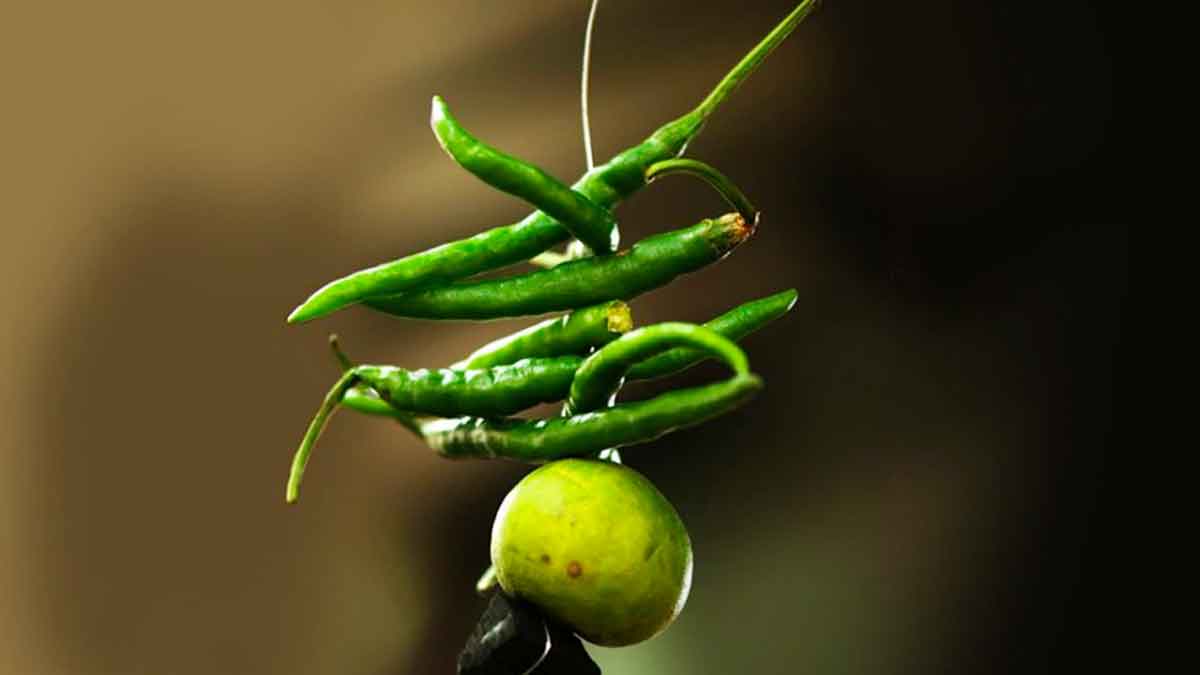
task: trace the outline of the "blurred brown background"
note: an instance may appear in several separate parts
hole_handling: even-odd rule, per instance
[[[336,330],[357,357],[414,366],[448,363],[478,344],[527,323],[458,324],[397,321],[353,309],[304,327],[285,327],[283,316],[318,285],[347,271],[517,219],[526,209],[452,166],[427,131],[428,98],[439,92],[478,135],[569,180],[584,168],[577,109],[579,55],[588,2],[128,2],[10,7],[0,29],[3,163],[3,428],[0,458],[0,673],[447,673],[482,606],[470,587],[486,563],[491,514],[524,468],[512,464],[442,462],[387,422],[340,415],[317,451],[301,504],[285,509],[281,495],[290,454],[334,373],[323,339]],[[674,501],[693,534],[697,563],[691,603],[664,635],[628,650],[594,650],[607,673],[881,673],[1049,669],[1096,635],[1097,616],[1113,365],[1127,276],[1110,20],[1087,3],[854,2],[827,2],[718,114],[688,153],[725,169],[766,212],[759,235],[725,262],[635,302],[637,320],[703,320],[739,302],[795,285],[801,292],[795,313],[745,343],[768,388],[751,408],[624,455]],[[604,159],[692,105],[793,3],[603,0],[594,43],[592,117],[597,156]],[[649,188],[620,209],[625,242],[719,212],[723,206],[704,187],[676,178]],[[701,381],[721,371],[701,367],[680,382]]]

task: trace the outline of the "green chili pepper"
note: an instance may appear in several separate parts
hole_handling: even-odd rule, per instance
[[[570,188],[534,165],[504,153],[478,140],[458,123],[441,97],[435,96],[432,103],[431,126],[441,146],[456,163],[488,184],[502,191],[523,199],[557,221],[573,236],[584,243],[595,253],[604,254],[614,252],[619,242],[619,233],[614,219],[609,211],[593,202],[581,193]]]
[[[797,292],[794,288],[738,306],[702,325],[731,340],[738,341],[787,313],[796,304]],[[648,359],[633,367],[628,374],[628,379],[652,379],[674,374],[693,366],[707,358],[707,354],[693,349],[682,347],[669,350]]]
[[[753,374],[744,374],[713,384],[668,392],[649,400],[624,403],[594,412],[542,420],[492,420],[474,417],[452,419],[436,418],[420,418],[415,421],[419,434],[435,451],[447,458],[501,458],[538,463],[571,456],[586,456],[606,449],[648,442],[676,430],[696,425],[732,410],[749,400],[762,386],[762,380]]]
[[[723,360],[739,375],[749,374],[749,364],[744,352],[733,342],[714,331],[694,324],[671,322],[653,325],[630,332],[591,355],[581,364],[572,382],[564,414],[571,415],[594,411],[605,406],[618,389],[633,366],[647,358],[671,348],[683,345]]]
[[[740,189],[724,175],[713,167],[698,160],[683,158],[677,158],[658,162],[650,166],[645,173],[647,183],[666,175],[681,173],[695,176],[701,178],[711,186],[746,220],[753,223],[758,220],[758,211]]]
[[[627,300],[668,283],[681,274],[693,271],[719,260],[752,234],[754,228],[736,214],[728,214],[718,219],[709,219],[689,228],[652,236],[616,255],[584,259],[518,276],[454,284],[405,294],[370,299],[364,302],[371,308],[398,316],[435,319],[486,319],[547,313],[614,299]]]
[[[795,304],[798,295],[794,288],[743,304],[707,322],[703,326],[731,340],[738,341],[787,313]],[[709,352],[685,347],[677,347],[648,358],[632,367],[626,375],[626,380],[655,379],[678,373],[709,358]],[[364,414],[396,418],[397,410],[368,389],[354,388],[347,392],[342,401],[342,405]],[[411,420],[411,415],[400,420]]]
[[[617,300],[577,310],[565,315],[544,321],[485,345],[451,367],[457,369],[473,369],[505,364],[532,357],[550,357],[585,353],[593,348],[607,344],[632,328],[632,319],[629,307],[625,302]]]
[[[739,213],[747,222],[758,223],[759,213],[742,191],[731,181],[715,168],[705,163],[692,159],[676,158],[655,163],[648,168],[645,175],[646,183],[650,183],[662,176],[679,173],[691,175],[701,178],[717,191],[723,199]],[[533,265],[546,268],[551,268],[566,262],[591,255],[591,251],[577,242],[572,242],[563,254],[549,249],[528,261]]]
[[[582,355],[615,339],[632,328],[632,319],[629,306],[621,301],[612,301],[575,311],[559,317],[549,319],[487,344],[449,368],[460,371],[474,370],[512,364],[523,359]],[[368,386],[357,385],[346,393],[342,403],[363,413],[377,415],[387,415],[392,407]],[[334,336],[330,342],[344,369],[354,367],[339,353]],[[426,383],[423,387],[428,396],[430,388],[443,381],[451,382],[454,378],[440,380],[446,376],[436,375],[434,384]],[[414,403],[412,406],[396,406],[400,408],[435,412]],[[464,410],[458,410],[447,414],[464,414]]]
[[[388,366],[360,365],[352,369],[358,380],[373,389],[382,399],[398,409],[445,416],[474,415],[493,417],[512,414],[542,403],[562,400],[583,360],[581,356],[562,356],[551,358],[523,359],[513,364],[470,370],[436,369],[409,370]]]
[[[516,224],[495,228],[467,238],[357,272],[329,283],[314,293],[288,316],[288,323],[297,323],[317,318],[370,297],[393,294],[445,283],[527,260],[569,238],[569,233],[560,223],[544,213],[535,212]],[[815,7],[819,0],[804,0],[786,17],[728,73],[694,110],[661,127],[642,143],[619,154],[607,163],[591,170],[571,187],[600,207],[610,210],[645,184],[645,172],[654,163],[680,155],[714,112]]]

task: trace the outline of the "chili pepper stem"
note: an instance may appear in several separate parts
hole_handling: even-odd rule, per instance
[[[713,167],[699,160],[683,158],[674,158],[655,163],[648,168],[645,175],[647,184],[663,176],[678,173],[699,177],[715,189],[726,202],[736,210],[746,220],[756,224],[759,215],[758,211],[742,191],[722,173]]]
[[[420,436],[419,427],[420,418],[411,412],[398,410],[385,401],[379,398],[377,393],[372,389],[362,386],[360,382],[355,382],[342,396],[341,403],[345,404],[348,398],[361,405],[356,406],[360,412],[368,412],[362,408],[361,402],[369,400],[373,404],[370,411],[376,414],[385,414],[392,417],[403,426],[414,433]],[[345,355],[341,348],[336,334],[331,334],[329,339],[331,350],[335,358],[344,371],[348,371],[354,367],[354,363]]]
[[[351,369],[355,366],[342,350],[339,343],[339,339],[337,334],[331,334],[329,337],[329,345],[334,357],[345,372]]]
[[[687,347],[717,358],[727,364],[736,375],[749,375],[749,363],[745,353],[732,341],[707,327],[679,322],[667,322],[645,327],[626,334],[590,355],[576,371],[564,409],[565,415],[576,415],[597,410],[612,403],[612,399],[632,368],[645,359],[672,348]]]
[[[751,237],[757,229],[757,219],[747,220],[738,213],[730,213],[717,218],[717,222],[727,227],[716,229],[713,241],[717,247],[727,253]]]
[[[286,490],[286,503],[293,503],[298,499],[300,484],[312,450],[332,415],[336,410],[346,392],[358,382],[358,374],[352,369],[345,372],[331,388],[310,424],[293,459]]]
[[[609,331],[614,333],[621,334],[628,333],[633,327],[633,320],[629,305],[623,302],[617,302],[611,304],[608,308],[605,322]]]

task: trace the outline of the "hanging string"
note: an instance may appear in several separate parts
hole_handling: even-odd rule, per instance
[[[591,137],[588,107],[588,98],[590,63],[591,44],[594,22],[597,11],[599,0],[592,0],[586,27],[583,54],[581,82],[581,108],[583,137],[587,170],[591,171],[594,167],[594,160]]]

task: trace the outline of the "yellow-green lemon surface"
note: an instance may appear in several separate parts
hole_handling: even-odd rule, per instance
[[[675,509],[648,479],[629,467],[601,460],[568,459],[549,463],[528,474],[508,493],[498,512],[492,529],[491,554],[500,586],[511,595],[523,597],[594,644],[609,646],[629,645],[646,640],[666,628],[680,612],[688,596],[692,574],[692,550],[687,532]]]

